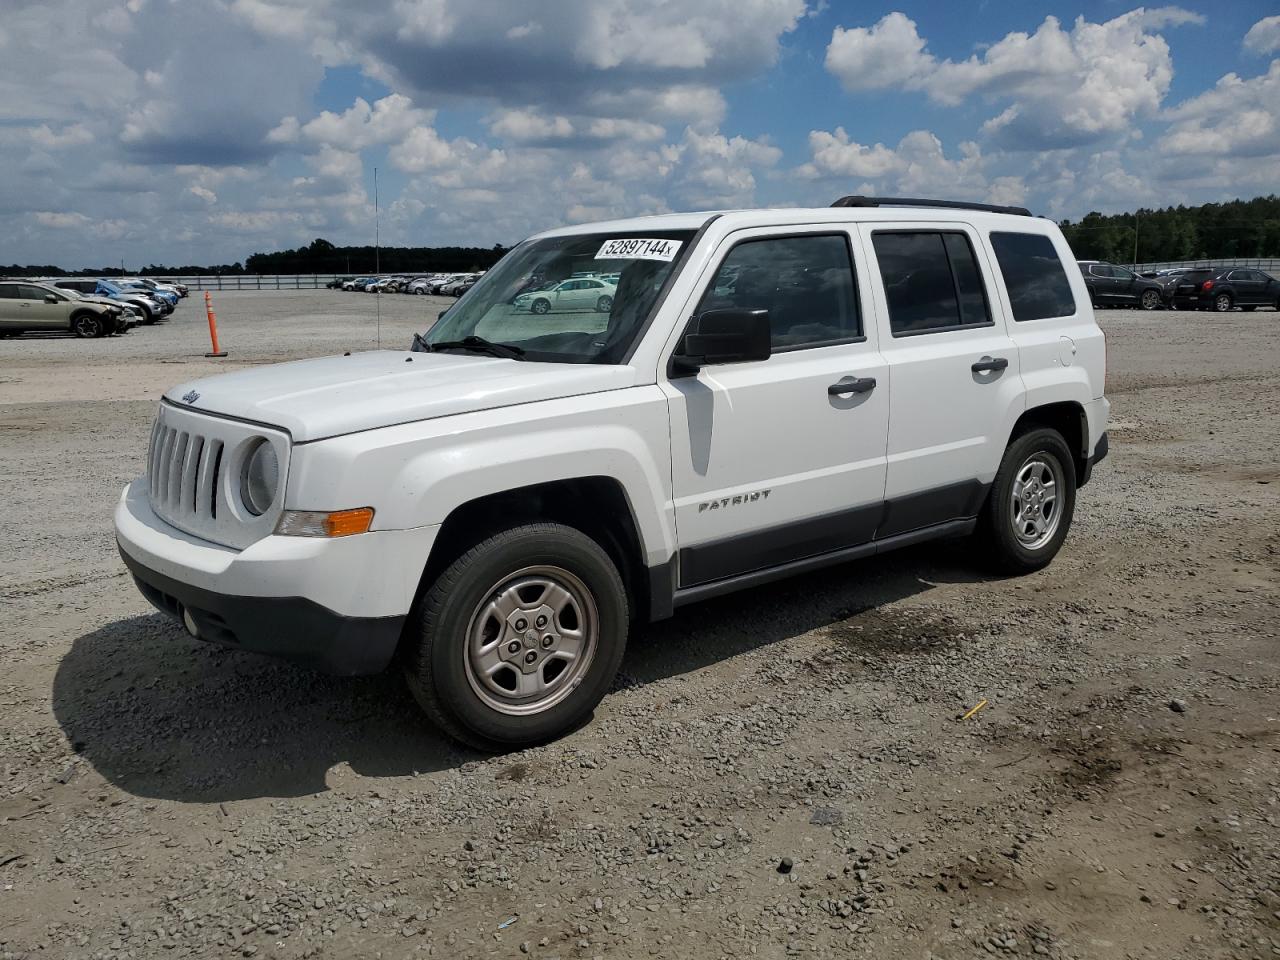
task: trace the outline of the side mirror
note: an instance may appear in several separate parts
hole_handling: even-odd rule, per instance
[[[58,300],[57,296],[51,293],[45,295],[44,302],[51,304],[56,304]]]
[[[674,368],[678,373],[693,374],[702,366],[765,360],[771,356],[771,329],[768,309],[711,309],[701,314],[683,340],[681,352],[672,358]]]

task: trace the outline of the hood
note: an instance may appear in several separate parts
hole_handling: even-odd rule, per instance
[[[113,308],[119,310],[123,307],[128,308],[129,304],[107,297],[95,295],[82,294],[80,297],[80,302],[89,302],[97,305],[108,306]]]
[[[166,392],[165,399],[178,406],[284,428],[298,443],[375,428],[495,408],[623,388],[635,384],[635,371],[627,366],[530,362],[459,353],[414,353],[395,351],[375,351],[251,368],[183,384]]]

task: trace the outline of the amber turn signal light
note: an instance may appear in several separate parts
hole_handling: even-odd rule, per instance
[[[275,529],[278,535],[334,538],[364,533],[370,529],[374,513],[373,508],[364,507],[330,512],[302,511],[284,511]]]

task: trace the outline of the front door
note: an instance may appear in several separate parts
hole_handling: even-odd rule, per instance
[[[39,287],[24,284],[19,286],[19,301],[25,314],[30,318],[28,325],[28,329],[67,329],[69,322],[69,303]],[[47,302],[50,297],[54,297],[55,303]]]
[[[932,224],[880,224],[862,226],[864,242],[883,280],[883,293],[877,291],[876,308],[881,350],[889,365],[891,384],[885,517],[876,535],[880,539],[943,522],[977,515],[1009,440],[1006,432],[1024,403],[1019,354],[994,303],[991,269],[978,235],[971,226],[952,222]]]
[[[887,370],[870,323],[864,260],[846,231],[825,226],[778,237],[758,229],[737,232],[726,239],[708,267],[686,313],[693,317],[710,308],[768,309],[772,331],[772,356],[765,361],[705,366],[694,376],[678,376],[668,367],[658,378],[669,400],[675,520],[679,545],[679,585],[687,588],[870,542],[883,502],[889,399]]]

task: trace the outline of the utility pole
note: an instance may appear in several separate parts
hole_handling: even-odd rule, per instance
[[[1133,268],[1135,272],[1138,264],[1138,244],[1139,224],[1140,210],[1135,210],[1134,241],[1133,264]]]

